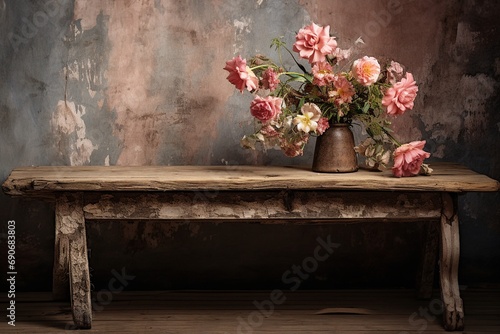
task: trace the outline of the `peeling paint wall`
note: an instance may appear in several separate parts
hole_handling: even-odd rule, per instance
[[[251,96],[239,94],[225,79],[224,62],[236,54],[273,53],[269,46],[271,38],[282,35],[291,46],[296,31],[311,21],[331,26],[340,46],[347,48],[360,37],[365,41],[358,55],[391,56],[411,69],[420,86],[415,109],[395,119],[395,128],[402,141],[425,139],[434,160],[458,162],[500,180],[500,106],[499,81],[500,72],[499,3],[493,0],[438,1],[424,0],[218,0],[204,1],[144,0],[140,1],[50,0],[35,2],[0,0],[0,181],[4,181],[14,167],[29,165],[136,165],[231,164],[302,165],[311,163],[314,143],[310,143],[302,158],[285,158],[280,151],[245,151],[239,147],[239,139],[253,128],[248,108]],[[281,282],[281,274],[293,264],[301,261],[314,249],[317,235],[329,235],[343,247],[303,286],[312,287],[347,286],[412,286],[420,251],[421,226],[370,224],[343,226],[274,226],[250,224],[204,224],[123,222],[113,223],[89,223],[89,246],[95,286],[108,282],[110,269],[125,266],[138,277],[133,288],[165,288],[246,287],[272,288]],[[462,242],[461,283],[475,285],[500,282],[500,207],[498,194],[468,194],[460,197]],[[18,276],[20,289],[50,289],[53,249],[53,208],[43,203],[8,198],[0,193],[0,220],[17,220],[19,262],[27,274]],[[6,234],[0,235],[3,246]]]

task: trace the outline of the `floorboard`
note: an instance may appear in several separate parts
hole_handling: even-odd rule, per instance
[[[296,334],[301,333],[382,333],[395,334],[418,333],[446,333],[441,326],[441,306],[438,294],[429,300],[416,300],[414,290],[334,290],[330,291],[288,291],[272,302],[270,291],[134,291],[109,294],[93,294],[93,327],[84,333],[164,333],[168,334],[189,333],[223,334],[236,333]],[[6,322],[0,325],[0,333],[60,333],[72,330],[72,321],[69,303],[51,301],[51,293],[22,293],[16,295],[16,326],[11,326]],[[500,333],[500,290],[467,289],[462,292],[465,311],[465,334],[489,333]]]

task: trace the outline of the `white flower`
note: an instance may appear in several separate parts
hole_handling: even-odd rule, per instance
[[[318,122],[321,117],[321,111],[317,105],[313,103],[306,103],[302,106],[301,111],[302,115],[298,115],[293,119],[293,123],[296,125],[298,130],[307,133],[311,131],[315,131],[318,125],[317,121]]]

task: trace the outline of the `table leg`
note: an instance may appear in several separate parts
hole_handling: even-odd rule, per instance
[[[460,294],[458,282],[458,268],[460,251],[459,238],[459,226],[457,210],[457,197],[448,193],[443,193],[442,197],[443,203],[443,208],[441,218],[441,241],[440,264],[440,275],[441,293],[443,304],[443,319],[445,330],[463,330],[464,326],[464,316],[463,303]]]
[[[83,211],[83,202],[81,194],[65,194],[58,197],[56,201],[56,243],[57,241],[60,249],[56,249],[56,259],[58,267],[55,268],[59,276],[53,279],[59,278],[62,271],[68,267],[71,304],[72,311],[75,324],[78,328],[86,329],[91,328],[92,314],[90,292],[90,282],[86,240],[85,222]],[[61,289],[60,283],[56,284],[57,289]]]

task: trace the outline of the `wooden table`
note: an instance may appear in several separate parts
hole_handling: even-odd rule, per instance
[[[386,222],[410,222],[429,221],[429,240],[425,245],[420,277],[420,296],[430,297],[436,257],[433,248],[440,244],[440,281],[442,301],[444,306],[443,319],[444,327],[449,330],[463,330],[464,311],[458,285],[459,229],[457,209],[457,194],[464,192],[499,191],[499,182],[455,164],[434,164],[434,175],[428,177],[396,178],[391,176],[389,171],[381,173],[365,171],[343,174],[324,174],[311,172],[309,168],[258,166],[150,166],[134,167],[112,166],[59,167],[51,166],[15,168],[2,187],[7,195],[31,197],[55,201],[56,223],[53,292],[55,298],[63,298],[69,290],[74,322],[80,328],[90,328],[92,320],[91,297],[85,226],[85,220],[161,220],[220,221],[305,222],[322,223],[379,221]]]

